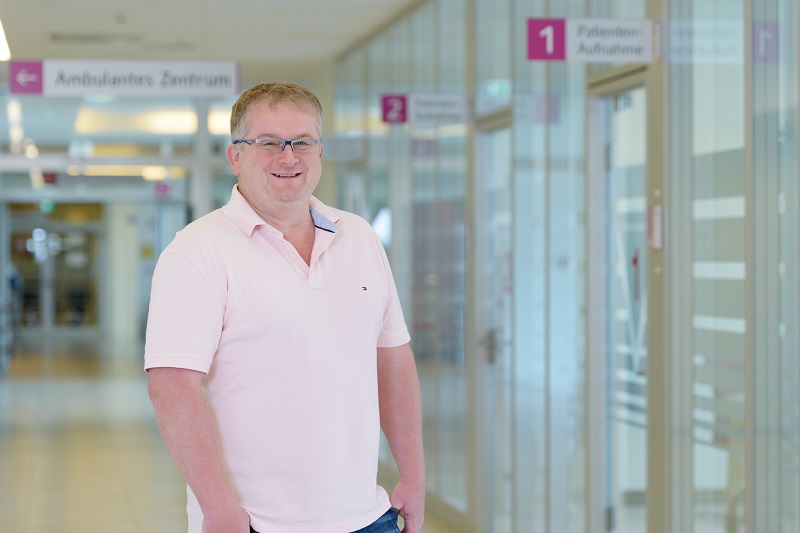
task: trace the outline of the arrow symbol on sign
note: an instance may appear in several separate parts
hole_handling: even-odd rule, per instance
[[[15,80],[20,86],[24,87],[30,82],[35,82],[39,80],[39,76],[37,74],[29,73],[24,69],[21,69],[17,74]]]

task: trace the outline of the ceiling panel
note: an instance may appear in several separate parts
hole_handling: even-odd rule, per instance
[[[270,0],[136,0],[0,0],[0,16],[8,38],[13,60],[64,59],[218,60],[239,62],[243,87],[267,79],[290,79],[317,91],[326,87],[331,72],[324,67],[335,57],[420,0],[305,0],[301,3]],[[184,109],[188,103],[173,100],[137,102],[133,99],[112,99],[105,102],[89,101],[79,98],[20,97],[24,134],[40,146],[67,146],[70,141],[86,139],[99,142],[155,142],[157,136],[132,126],[126,129],[125,120],[132,110],[162,109],[164,115]],[[5,107],[9,98],[5,89],[6,97],[0,101],[0,146],[4,151],[10,141]],[[76,119],[95,116],[96,129],[82,127],[85,133],[75,132]],[[0,81],[7,80],[7,64],[0,64]],[[185,142],[192,142],[187,135],[164,136]],[[120,127],[100,128],[102,124],[113,126],[115,119]],[[230,101],[219,107],[230,109]]]

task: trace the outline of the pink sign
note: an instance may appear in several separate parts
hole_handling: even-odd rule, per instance
[[[408,105],[407,96],[404,94],[388,94],[382,96],[382,118],[384,122],[391,124],[399,124],[407,122],[407,115]]]
[[[9,65],[9,92],[12,94],[43,94],[43,63],[40,61],[11,61]]]
[[[157,197],[162,198],[168,198],[171,193],[171,186],[168,182],[162,181],[158,181],[155,185],[155,193]]]
[[[565,61],[566,57],[566,42],[565,19],[538,19],[530,18],[528,22],[527,34],[528,52],[527,56],[529,60],[558,61]]]
[[[779,25],[777,21],[757,21],[753,22],[752,33],[752,57],[754,63],[777,63],[779,59],[779,48],[780,44],[779,37]]]

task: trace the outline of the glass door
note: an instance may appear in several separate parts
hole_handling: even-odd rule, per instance
[[[514,365],[512,340],[513,306],[512,237],[513,233],[511,148],[511,129],[506,127],[480,133],[477,138],[476,196],[477,222],[476,262],[477,272],[476,302],[482,302],[476,311],[479,377],[478,386],[482,400],[484,430],[481,435],[485,463],[479,483],[485,492],[480,500],[486,507],[483,527],[476,527],[476,531],[484,530],[488,533],[510,533],[524,530],[514,525],[512,504],[514,498],[513,409],[512,405]]]
[[[44,208],[32,204],[10,204],[11,232],[11,264],[18,277],[17,293],[20,331],[42,333],[67,330],[97,333],[100,324],[99,285],[101,262],[100,254],[102,207],[98,204],[61,204]]]
[[[647,476],[647,292],[646,93],[642,87],[605,96],[593,100],[595,122],[591,134],[592,152],[601,155],[592,162],[590,208],[595,215],[591,238],[602,244],[589,245],[594,251],[589,262],[602,266],[603,276],[593,276],[594,312],[598,319],[592,344],[603,348],[595,356],[603,362],[594,369],[604,376],[599,405],[589,406],[600,428],[595,436],[602,443],[603,453],[594,456],[595,461],[604,462],[601,487],[605,518],[605,530],[621,533],[638,533],[646,531],[647,517],[646,500],[648,483]]]

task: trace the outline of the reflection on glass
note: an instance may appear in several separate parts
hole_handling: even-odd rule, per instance
[[[646,406],[647,392],[646,365],[647,327],[646,202],[646,129],[644,88],[614,96],[605,101],[607,136],[610,142],[607,176],[607,211],[609,222],[607,241],[608,330],[606,335],[609,373],[607,422],[608,448],[610,455],[609,476],[609,495],[614,513],[615,531],[622,533],[638,533],[646,528],[647,454],[647,429]]]
[[[514,282],[512,269],[513,261],[511,242],[513,231],[511,184],[511,129],[502,129],[479,135],[477,148],[481,161],[478,171],[478,192],[485,206],[481,215],[483,230],[481,236],[485,244],[481,271],[485,302],[483,306],[485,330],[480,332],[482,339],[481,354],[488,361],[486,377],[487,457],[488,508],[489,522],[492,533],[510,533],[518,529],[513,515],[515,467],[513,459],[513,379],[516,354],[512,348],[513,326],[513,304]]]

